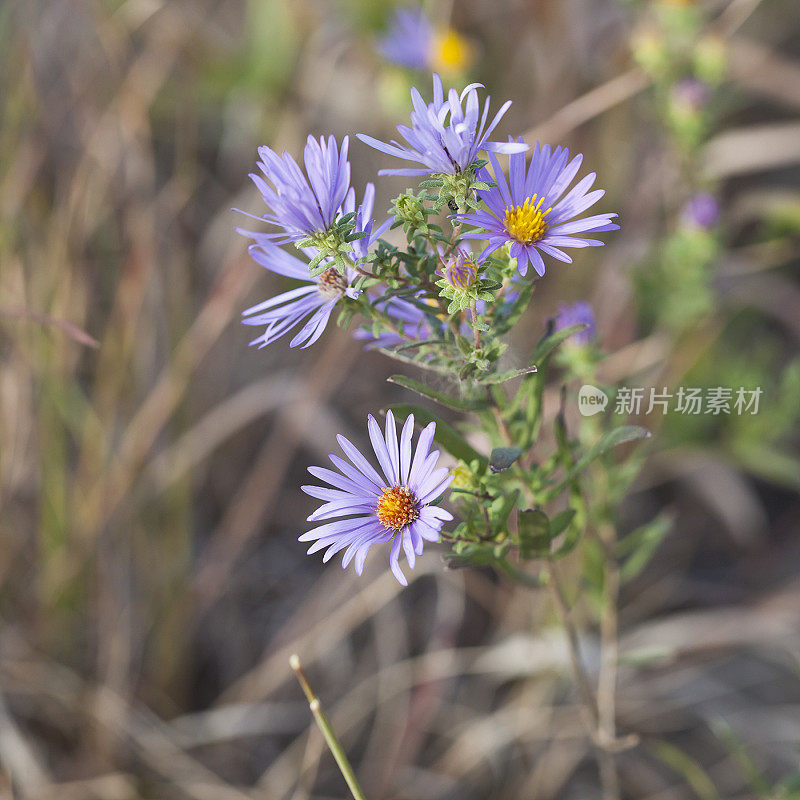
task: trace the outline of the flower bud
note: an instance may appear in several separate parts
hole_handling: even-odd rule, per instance
[[[464,291],[468,290],[474,282],[477,276],[477,270],[474,262],[471,257],[459,252],[454,260],[449,263],[445,270],[445,277],[448,282],[453,288]]]

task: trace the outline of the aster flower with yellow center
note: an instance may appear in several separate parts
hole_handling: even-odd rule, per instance
[[[489,240],[478,260],[504,245],[509,244],[511,257],[516,258],[519,273],[524,276],[530,263],[541,277],[546,271],[541,252],[566,263],[573,261],[562,249],[604,245],[602,241],[592,238],[584,238],[582,234],[616,230],[620,227],[612,221],[618,214],[606,213],[581,218],[578,216],[596,203],[605,194],[603,190],[590,191],[596,176],[593,172],[580,180],[571,190],[567,191],[583,162],[580,154],[569,160],[569,151],[563,147],[540,146],[537,142],[526,170],[526,157],[524,153],[511,154],[509,161],[509,176],[507,180],[493,152],[488,153],[494,175],[485,170],[479,171],[478,180],[497,183],[490,190],[478,192],[486,206],[485,210],[460,215],[459,219],[478,228],[465,234],[464,238]]]
[[[347,460],[331,453],[330,458],[337,471],[319,467],[309,467],[309,472],[328,486],[307,485],[302,487],[303,492],[325,502],[307,520],[312,521],[331,520],[300,536],[300,541],[312,541],[308,554],[325,549],[323,561],[327,562],[337,552],[344,550],[343,568],[353,561],[357,573],[361,575],[368,551],[374,544],[391,543],[389,562],[394,575],[403,586],[408,582],[398,564],[401,550],[405,553],[409,567],[413,569],[416,556],[422,554],[425,541],[438,541],[442,524],[453,518],[449,512],[431,503],[441,496],[453,479],[448,470],[437,466],[439,451],[431,449],[436,425],[432,422],[421,431],[415,449],[412,444],[415,417],[409,415],[398,438],[394,415],[388,410],[384,432],[371,414],[368,419],[368,430],[373,450],[380,466],[380,473],[349,440],[340,434],[337,439]]]

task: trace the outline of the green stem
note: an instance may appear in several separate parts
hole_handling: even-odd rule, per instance
[[[366,800],[349,760],[332,727],[305,675],[299,657],[294,653],[290,658],[289,662],[309,702],[309,706],[317,724],[325,739],[327,745],[333,755],[348,786],[355,800]]]

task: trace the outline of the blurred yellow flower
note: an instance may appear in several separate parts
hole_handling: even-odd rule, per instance
[[[449,27],[444,31],[436,34],[433,43],[432,60],[435,70],[446,73],[460,73],[466,70],[472,62],[473,48],[467,40]]]

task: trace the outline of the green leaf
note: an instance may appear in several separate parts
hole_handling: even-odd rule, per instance
[[[507,495],[497,498],[493,503],[490,511],[490,515],[494,536],[503,531],[507,526],[507,521],[520,496],[520,490],[516,489]]]
[[[526,560],[549,555],[550,550],[551,534],[550,522],[547,516],[542,512],[537,510],[528,509],[519,511],[518,518],[518,525],[520,548],[520,558]]]
[[[498,384],[506,382],[515,378],[531,374],[537,372],[537,367],[534,365],[501,373],[490,374],[486,376],[482,376],[476,380],[482,384]]]
[[[555,538],[565,531],[572,521],[576,513],[575,509],[569,508],[554,515],[550,520],[551,534],[551,538]]]
[[[471,567],[479,567],[493,565],[496,560],[493,550],[493,546],[484,544],[474,543],[469,543],[461,547],[460,552],[446,552],[441,555],[448,569],[461,569]]]
[[[508,470],[519,457],[523,453],[521,449],[514,447],[500,447],[492,450],[489,461],[490,470],[494,473],[498,473]]]
[[[626,536],[618,545],[618,554],[628,556],[620,570],[620,576],[623,581],[628,581],[636,577],[651,560],[661,542],[672,527],[674,520],[670,514],[661,514],[650,522],[636,529]]]
[[[394,375],[387,379],[390,383],[394,383],[450,408],[461,411],[477,411],[489,408],[488,400],[470,400],[453,397],[430,387],[420,382],[403,375]]]
[[[530,359],[532,364],[538,364],[542,361],[569,337],[589,327],[586,323],[580,323],[556,331],[549,335],[542,338],[537,345]]]
[[[424,426],[432,422],[436,422],[435,441],[454,457],[463,461],[468,464],[473,461],[478,460],[482,472],[486,470],[488,466],[487,458],[474,449],[455,428],[428,410],[418,406],[407,404],[397,404],[389,407],[399,419],[405,420],[409,414],[413,413],[417,424]]]
[[[566,477],[556,486],[547,491],[546,499],[551,499],[558,495],[577,475],[596,459],[615,447],[627,442],[647,438],[651,436],[649,431],[638,426],[622,426],[606,433],[578,460],[568,472]]]

